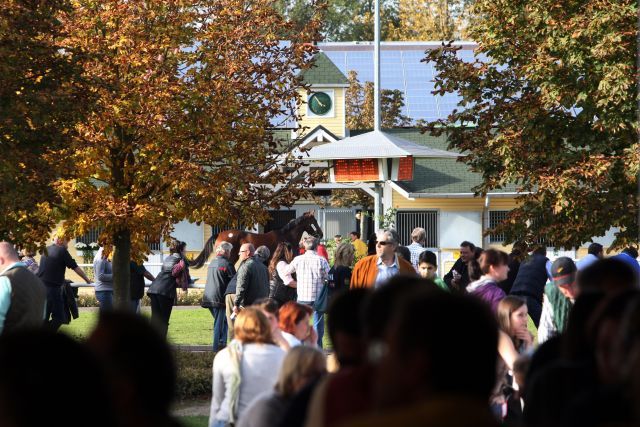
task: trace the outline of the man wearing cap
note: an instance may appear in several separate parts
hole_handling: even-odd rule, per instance
[[[563,332],[566,327],[570,311],[577,295],[576,279],[577,275],[577,268],[573,260],[567,257],[560,257],[554,261],[551,267],[552,280],[546,284],[544,291],[542,312],[538,332],[538,342],[541,343],[558,334]]]

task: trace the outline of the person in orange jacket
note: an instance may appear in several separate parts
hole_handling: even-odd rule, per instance
[[[357,262],[353,270],[350,288],[369,288],[378,287],[392,277],[398,274],[402,274],[416,276],[416,272],[411,263],[396,255],[396,250],[399,244],[399,237],[396,231],[392,229],[379,230],[376,234],[376,254],[368,256]]]

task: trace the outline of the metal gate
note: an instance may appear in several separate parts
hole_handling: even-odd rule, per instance
[[[336,234],[345,237],[352,231],[356,230],[356,223],[355,210],[351,209],[321,209],[317,212],[318,216],[318,222],[322,228],[324,238],[328,240],[333,238]]]
[[[423,227],[426,231],[426,248],[439,248],[438,232],[439,228],[439,218],[438,211],[398,211],[396,214],[396,221],[397,231],[400,237],[400,244],[407,245],[411,244],[411,233],[415,227]]]

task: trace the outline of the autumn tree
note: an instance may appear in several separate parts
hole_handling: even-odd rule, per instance
[[[429,130],[436,133],[448,132],[452,147],[469,154],[462,159],[472,170],[482,173],[483,183],[476,188],[478,195],[512,184],[517,185],[519,205],[495,231],[506,234],[508,242],[523,238],[532,240],[544,236],[556,246],[574,247],[604,233],[611,227],[618,227],[614,247],[638,243],[638,176],[640,161],[637,112],[637,1],[557,1],[533,0],[525,2],[475,0],[472,13],[477,18],[470,30],[471,38],[479,42],[477,52],[483,58],[467,64],[456,58],[453,46],[446,46],[429,54],[437,69],[436,93],[456,92],[462,97],[460,108],[443,121],[433,123]]]
[[[346,125],[348,129],[353,130],[373,129],[374,113],[374,86],[372,82],[366,82],[363,84],[358,81],[357,72],[352,70],[348,74],[349,87],[346,92]],[[381,128],[405,127],[411,125],[411,119],[402,113],[404,106],[404,96],[401,90],[397,90],[382,89],[380,98],[381,122]]]
[[[62,44],[64,30],[56,16],[69,10],[70,4],[65,0],[34,1],[18,0],[6,0],[0,6],[0,203],[2,210],[0,217],[0,240],[10,240],[21,246],[33,247],[44,244],[43,236],[47,236],[55,224],[60,201],[51,185],[58,176],[66,172],[61,163],[48,161],[43,155],[49,150],[62,147],[70,142],[71,131],[75,123],[82,118],[82,105],[88,94],[79,76],[78,58],[70,48]]]
[[[374,37],[374,0],[327,0],[321,28],[322,39],[328,41],[372,41]],[[276,0],[278,10],[295,24],[297,28],[304,29],[313,14],[313,8],[310,0]],[[380,0],[381,6],[381,36],[383,40],[389,39],[392,29],[398,26],[398,13],[396,0]]]
[[[410,41],[449,40],[460,40],[466,35],[467,15],[469,1],[461,0],[439,0],[435,1],[419,0],[398,0],[398,15],[397,24],[389,30],[389,40]]]
[[[159,2],[111,0],[75,0],[73,12],[60,17],[67,32],[66,44],[73,46],[83,55],[83,78],[91,82],[95,102],[89,106],[88,118],[76,127],[70,144],[49,157],[65,161],[73,168],[71,176],[58,179],[54,184],[65,205],[65,230],[70,235],[80,235],[90,227],[101,228],[100,244],[113,247],[114,296],[117,307],[129,306],[129,259],[142,257],[148,250],[146,242],[158,236],[168,237],[173,224],[185,219],[213,224],[224,223],[233,215],[258,221],[265,219],[267,209],[292,204],[307,178],[289,175],[294,159],[281,154],[270,129],[275,121],[294,117],[301,102],[299,91],[303,86],[298,72],[310,66],[317,22],[312,19],[304,31],[288,31],[294,27],[274,10],[270,0],[175,0]],[[272,190],[274,184],[282,184],[279,191]],[[287,35],[288,43],[281,42],[283,34]]]

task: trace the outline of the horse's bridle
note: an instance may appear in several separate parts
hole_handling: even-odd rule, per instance
[[[318,231],[319,227],[316,227],[316,225],[312,223],[310,223],[309,226],[314,232],[312,235],[314,236],[312,237],[320,238],[319,233]]]

